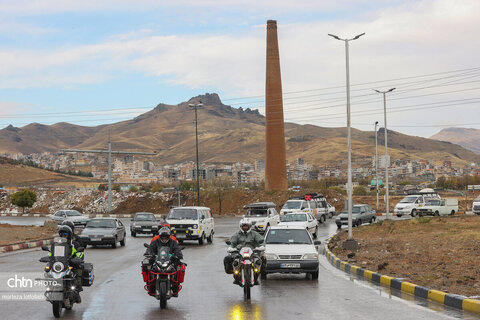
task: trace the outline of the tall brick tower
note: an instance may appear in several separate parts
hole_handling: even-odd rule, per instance
[[[286,154],[284,126],[282,91],[280,65],[277,32],[277,25],[275,20],[267,20],[267,27],[266,67],[266,88],[265,95],[266,117],[266,143],[265,166],[265,191],[276,190],[287,190],[288,185],[286,175]]]

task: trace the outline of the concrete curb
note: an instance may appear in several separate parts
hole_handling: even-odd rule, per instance
[[[326,241],[325,248],[325,255],[328,261],[335,267],[343,271],[364,279],[367,279],[377,284],[392,288],[397,289],[403,292],[411,294],[415,296],[427,299],[455,308],[464,310],[478,314],[480,314],[480,300],[472,299],[460,295],[452,294],[437,290],[431,289],[392,277],[383,275],[348,263],[337,258],[328,248],[328,244],[334,236],[332,236]]]
[[[29,242],[20,243],[4,246],[0,246],[0,253],[4,253],[9,252],[38,247],[46,245],[50,245],[53,241],[53,237],[52,239],[48,239]]]

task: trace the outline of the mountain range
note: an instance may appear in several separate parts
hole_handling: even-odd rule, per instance
[[[458,128],[452,127],[443,129],[438,133],[429,138],[442,141],[446,141],[460,145],[467,149],[472,151],[480,155],[480,129],[466,128]]]
[[[0,131],[0,151],[8,153],[23,153],[58,152],[63,148],[90,149],[105,149],[110,135],[113,150],[146,151],[157,151],[157,162],[164,164],[171,164],[195,159],[195,137],[194,112],[188,104],[201,102],[203,106],[198,109],[199,156],[201,162],[216,163],[231,163],[241,161],[252,162],[256,159],[264,159],[264,151],[265,117],[256,110],[236,108],[223,104],[216,93],[207,93],[175,105],[159,104],[153,109],[130,120],[100,126],[88,127],[61,122],[51,125],[45,125],[34,123],[21,127],[8,126]],[[291,123],[285,123],[285,130],[287,149],[287,160],[292,161],[299,157],[311,164],[321,165],[338,163],[341,159],[346,159],[346,128],[331,128]],[[455,163],[480,162],[480,155],[454,143],[407,135],[388,130],[389,153],[393,159],[433,159],[450,160]],[[353,159],[372,157],[375,152],[375,132],[352,129],[352,149]],[[382,127],[378,135],[379,151],[382,155],[384,134]]]

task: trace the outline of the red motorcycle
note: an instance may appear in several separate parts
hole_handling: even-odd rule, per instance
[[[160,301],[160,308],[165,309],[167,305],[167,300],[173,297],[177,297],[182,288],[182,284],[184,280],[186,264],[180,264],[176,261],[176,257],[171,254],[169,247],[160,247],[157,254],[152,257],[148,257],[142,261],[142,273],[144,282],[146,283],[144,287],[148,294]],[[148,243],[143,245],[148,248]]]

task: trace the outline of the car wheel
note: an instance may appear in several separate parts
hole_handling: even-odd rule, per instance
[[[116,248],[117,246],[116,242],[117,244],[117,238],[115,238],[114,242],[112,244],[112,248]]]
[[[202,233],[202,236],[200,237],[198,241],[199,241],[199,245],[203,245],[204,244],[206,239],[205,237],[205,233]]]
[[[207,238],[208,243],[212,243],[213,241],[213,230],[211,233]]]
[[[311,274],[312,280],[318,280],[319,275],[319,271],[317,270],[316,272],[312,272]]]
[[[123,246],[125,246],[126,242],[126,234],[125,234],[123,239],[124,240],[120,241],[120,245]]]
[[[356,224],[357,227],[360,227],[362,223],[359,219]]]
[[[399,218],[403,216],[400,214],[395,215]]]
[[[313,233],[313,237],[315,240],[318,236],[318,224],[315,228],[315,232]]]
[[[375,217],[372,217],[370,221],[370,222],[372,225],[375,221]]]
[[[131,234],[132,237],[136,237],[136,233],[132,231]]]
[[[413,209],[411,212],[411,216],[414,217],[416,216],[416,209]]]
[[[434,214],[434,216],[439,216],[439,212],[437,211],[435,211]]]
[[[340,229],[341,229],[341,224],[337,224],[337,228]]]
[[[455,215],[455,211],[453,209],[451,212],[451,215]]]

